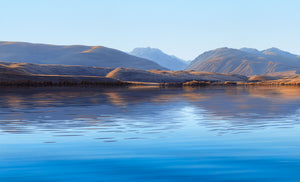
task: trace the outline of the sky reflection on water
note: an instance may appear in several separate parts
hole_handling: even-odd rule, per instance
[[[61,88],[39,89],[2,89],[0,97],[0,181],[182,181],[300,181],[300,177],[298,173],[300,166],[299,118],[300,114],[300,88],[296,87],[239,87],[233,88],[187,89],[132,89]]]

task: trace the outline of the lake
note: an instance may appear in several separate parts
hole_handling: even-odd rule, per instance
[[[161,182],[194,181],[222,182],[259,181],[291,181],[300,182],[300,87],[224,87],[222,88],[188,88],[184,89],[132,88],[43,88],[30,89],[20,88],[15,89],[1,88],[0,93],[0,182],[61,182],[70,181],[74,182],[149,181]]]

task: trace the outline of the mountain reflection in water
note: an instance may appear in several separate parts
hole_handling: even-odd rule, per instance
[[[299,139],[300,119],[300,87],[216,87],[210,88],[163,89],[155,88],[72,88],[0,89],[0,181],[11,182],[55,181],[60,182],[70,181],[74,182],[123,181],[162,181],[167,182],[182,181],[207,181],[211,182],[252,181],[258,182],[271,181],[300,182],[300,144]]]
[[[298,119],[289,120],[285,117],[290,117],[299,118],[300,96],[300,88],[294,87],[247,87],[230,88],[198,89],[160,89],[156,88],[148,89],[100,89],[90,88],[86,89],[80,88],[73,89],[69,88],[31,89],[5,89],[1,91],[0,100],[0,127],[3,132],[31,132],[44,129],[51,129],[55,130],[93,127],[101,129],[107,129],[119,127],[125,124],[128,127],[136,129],[151,127],[169,128],[180,127],[182,121],[166,120],[158,119],[161,117],[167,117],[180,111],[184,113],[183,109],[193,111],[190,116],[200,124],[212,130],[221,130],[225,131],[236,130],[247,130],[256,129],[260,127],[277,126],[284,127],[300,123]],[[123,118],[135,120],[133,122],[125,123]],[[146,109],[149,107],[158,107],[159,110]],[[139,120],[142,121],[142,124],[133,124]]]

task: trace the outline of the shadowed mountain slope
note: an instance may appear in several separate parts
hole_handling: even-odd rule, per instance
[[[168,68],[168,69],[177,71],[178,70],[182,70],[186,68],[188,64],[189,63],[185,61],[174,56],[169,55],[163,52],[159,49],[147,47],[148,48],[136,48],[129,54],[135,55],[135,56],[151,60],[164,67]]]
[[[112,68],[121,67],[125,67],[141,69],[147,70],[148,69],[158,69],[165,70],[166,68],[162,67],[152,61],[134,56],[133,56],[121,51],[101,46],[84,46],[80,45],[62,46],[43,44],[36,44],[21,42],[6,42],[0,41],[0,61],[19,62],[45,64],[77,65],[90,66],[107,67]]]
[[[192,70],[212,72],[225,73],[231,73],[245,75],[249,76],[254,75],[275,73],[279,72],[294,71],[298,73],[300,69],[300,59],[295,55],[280,50],[276,48],[273,48],[262,51],[259,51],[255,49],[243,48],[239,50],[237,49],[224,48],[221,48],[206,52],[197,57],[185,70]]]

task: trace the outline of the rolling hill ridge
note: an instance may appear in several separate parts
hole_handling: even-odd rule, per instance
[[[0,61],[17,62],[29,63],[44,64],[76,65],[89,66],[94,66],[111,68],[124,67],[141,69],[145,70],[154,69],[165,70],[167,69],[152,61],[134,56],[118,50],[105,47],[101,46],[84,46],[80,45],[62,46],[46,44],[37,44],[22,42],[8,42],[0,41]]]

